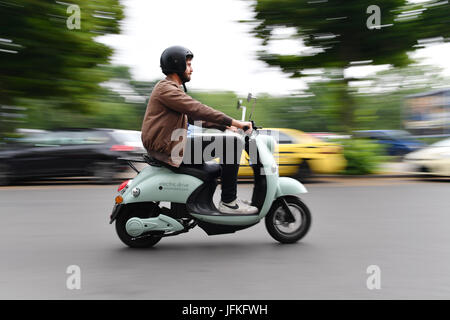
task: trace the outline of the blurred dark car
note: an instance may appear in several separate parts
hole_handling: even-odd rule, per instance
[[[118,158],[131,156],[135,157],[145,152],[141,142],[140,131],[108,129],[63,129],[28,133],[23,137],[9,142],[0,149],[0,185],[6,185],[16,181],[40,178],[84,176],[96,177],[98,182],[103,183],[114,182],[116,175],[128,168],[127,164]]]
[[[395,156],[401,156],[417,150],[421,148],[426,146],[425,144],[412,138],[412,137],[407,131],[401,130],[363,130],[354,132],[354,137],[359,138],[367,138],[372,139],[385,146],[388,155]]]

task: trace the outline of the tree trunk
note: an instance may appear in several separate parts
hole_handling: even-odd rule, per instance
[[[350,133],[354,129],[355,113],[356,108],[354,99],[351,94],[349,85],[350,79],[343,77],[340,81],[338,96],[339,101],[336,102],[339,104],[340,110],[340,118],[342,126],[342,130],[346,133]]]

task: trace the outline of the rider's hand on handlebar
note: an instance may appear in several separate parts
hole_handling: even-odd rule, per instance
[[[226,129],[231,131],[237,133],[239,129],[237,127],[233,126],[227,126]]]
[[[252,123],[248,121],[243,121],[233,120],[232,122],[232,126],[234,126],[245,131],[248,134],[250,134],[252,131],[253,130]]]

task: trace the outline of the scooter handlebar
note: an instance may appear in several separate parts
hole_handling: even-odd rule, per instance
[[[258,129],[262,129],[262,127],[260,127],[256,126],[254,121],[252,120],[251,119],[252,127],[252,128],[256,130]],[[248,130],[249,128],[249,126],[244,126],[243,128],[244,132]]]

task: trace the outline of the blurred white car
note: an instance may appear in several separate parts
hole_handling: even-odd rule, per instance
[[[404,157],[404,161],[412,167],[414,172],[419,173],[424,173],[445,176],[450,176],[450,138],[447,138],[422,149],[412,152],[408,154]]]

